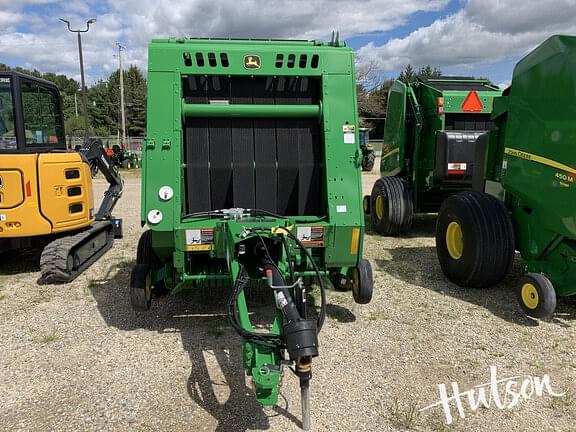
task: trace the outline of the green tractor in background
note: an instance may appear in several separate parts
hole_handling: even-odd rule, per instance
[[[153,40],[149,47],[147,135],[143,158],[141,222],[150,228],[141,235],[130,283],[130,300],[135,311],[149,310],[153,291],[175,292],[220,286],[229,289],[228,303],[223,308],[232,326],[242,338],[242,368],[251,377],[257,401],[263,406],[277,405],[282,376],[291,369],[300,382],[304,430],[310,427],[309,388],[313,358],[319,355],[318,336],[326,315],[325,281],[329,278],[342,288],[350,287],[356,303],[367,304],[372,298],[372,272],[370,262],[362,258],[364,223],[362,197],[353,51],[340,42],[249,40],[209,40],[176,38]],[[256,328],[246,300],[245,289],[251,283],[272,301],[273,323]],[[314,305],[305,300],[313,282],[318,284],[320,295],[318,317]]]
[[[130,170],[140,168],[140,160],[137,154],[133,151],[127,149],[123,146],[117,144],[113,144],[112,149],[111,158],[115,165],[122,168]]]
[[[414,213],[436,213],[445,199],[461,191],[472,189],[472,177],[476,163],[474,155],[474,144],[479,136],[494,127],[490,117],[493,99],[501,94],[500,90],[485,80],[457,77],[442,77],[428,80],[419,79],[408,84],[398,80],[394,82],[389,92],[380,169],[381,178],[375,182],[371,195],[364,198],[364,210],[371,215],[372,225],[377,232],[383,235],[398,235],[410,229]]]
[[[461,286],[483,288],[498,284],[509,272],[517,249],[524,260],[525,275],[518,281],[516,291],[519,304],[527,315],[546,320],[552,319],[558,296],[576,295],[576,36],[552,36],[515,65],[511,86],[494,102],[493,117],[496,128],[478,139],[475,148],[474,190],[459,193],[444,201],[438,215],[436,231],[437,255],[444,274],[453,282]]]
[[[360,147],[362,154],[362,161],[361,163],[362,171],[369,172],[373,169],[376,157],[375,151],[373,145],[369,140],[369,133],[370,129],[361,127],[359,130],[359,135]]]

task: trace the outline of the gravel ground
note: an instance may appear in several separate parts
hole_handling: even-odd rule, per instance
[[[576,367],[574,360],[576,307],[573,301],[560,301],[556,319],[549,324],[529,320],[520,313],[512,289],[522,267],[518,257],[513,272],[500,286],[487,290],[463,290],[447,282],[439,269],[434,249],[434,216],[418,217],[412,234],[399,238],[382,238],[368,231],[365,241],[365,254],[374,267],[375,293],[371,305],[354,305],[350,293],[330,292],[329,316],[321,337],[321,356],[315,360],[312,387],[313,431],[433,430],[438,431],[548,430],[575,431],[576,405],[574,401]],[[300,429],[299,391],[296,379],[288,372],[283,381],[280,406],[267,412],[258,407],[241,369],[240,338],[228,327],[221,304],[192,293],[157,299],[149,314],[137,315],[129,309],[127,287],[139,232],[139,179],[130,173],[117,214],[124,218],[125,238],[76,281],[64,286],[38,286],[38,252],[2,256],[0,278],[0,428],[4,430],[69,431],[85,430],[232,431],[257,430],[287,431]],[[518,376],[519,386],[526,375],[541,376],[548,374],[555,392],[567,392],[563,397],[534,396],[509,409],[481,408],[474,412],[464,400],[466,418],[458,418],[455,407],[451,409],[456,421],[448,426],[440,406],[418,413],[418,409],[439,401],[438,384],[457,382],[463,392],[490,380],[489,366],[497,366],[499,378]],[[376,174],[364,175],[364,193],[369,193]],[[96,181],[96,191],[103,191],[103,181]]]

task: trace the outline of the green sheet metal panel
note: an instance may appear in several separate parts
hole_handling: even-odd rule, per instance
[[[517,236],[517,245],[531,271],[543,271],[548,273],[560,295],[576,292],[573,282],[576,275],[576,252],[572,241],[576,238],[576,60],[576,36],[553,36],[520,61],[515,68],[509,94],[504,97],[505,103],[497,103],[501,123],[505,121],[505,129],[499,130],[504,154],[501,168],[502,184],[511,196],[512,212]],[[559,236],[565,239],[557,245]]]
[[[407,95],[407,87],[402,81],[395,81],[389,91],[385,126],[384,128],[383,145],[380,170],[382,176],[393,176],[398,174],[402,171],[403,160],[407,136],[406,123]]]

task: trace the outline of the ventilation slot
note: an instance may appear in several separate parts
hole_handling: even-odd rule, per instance
[[[75,170],[66,170],[65,173],[65,178],[68,179],[78,179],[80,176],[79,170],[73,169]]]
[[[203,67],[205,64],[204,58],[202,53],[198,52],[195,55],[196,59],[196,63],[198,67]]]
[[[215,67],[217,66],[216,55],[213,53],[208,53],[208,60],[209,64],[211,67]]]
[[[227,54],[225,53],[221,53],[220,56],[221,66],[224,67],[229,67],[229,63]]]
[[[303,54],[301,55],[300,56],[299,63],[299,67],[302,68],[306,68],[307,60],[307,55]]]
[[[82,192],[81,187],[77,186],[73,187],[69,187],[67,190],[67,193],[69,197],[77,196],[81,195]]]
[[[82,212],[83,211],[83,207],[82,203],[78,203],[76,204],[71,204],[69,207],[69,213],[73,214]]]
[[[284,58],[283,54],[277,54],[276,59],[276,60],[275,64],[276,68],[282,68],[283,64]]]
[[[315,54],[315,55],[312,56],[311,63],[311,67],[315,69],[318,68],[319,62],[319,56]]]
[[[183,54],[183,58],[185,66],[190,67],[192,66],[192,61],[190,53],[186,52],[184,53]]]
[[[295,63],[295,56],[294,54],[290,54],[288,57],[287,66],[289,68],[293,68]]]

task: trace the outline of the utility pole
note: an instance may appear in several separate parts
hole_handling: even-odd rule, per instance
[[[122,60],[122,56],[121,54],[122,50],[125,50],[125,47],[118,42],[116,42],[118,49],[119,68],[120,82],[120,92],[121,114],[122,138],[122,147],[124,148],[126,141],[126,126],[125,111],[124,92],[123,73]]]
[[[77,96],[77,92],[74,92],[74,97],[75,113],[75,117],[78,117],[78,111]]]
[[[86,23],[86,28],[83,30],[75,30],[71,29],[70,22],[67,20],[59,18],[62,22],[66,23],[69,31],[77,34],[79,54],[80,69],[81,75],[82,99],[82,109],[84,118],[85,134],[85,139],[87,140],[89,136],[88,121],[87,105],[87,101],[85,81],[83,59],[82,45],[81,38],[81,33],[85,33],[89,31],[90,25],[96,22],[95,18],[90,19]]]

